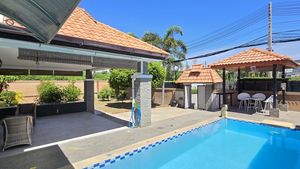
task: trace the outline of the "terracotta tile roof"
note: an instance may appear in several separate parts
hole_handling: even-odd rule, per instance
[[[77,7],[73,12],[59,31],[58,34],[68,36],[91,40],[119,46],[137,49],[148,51],[165,55],[168,55],[168,53],[160,49],[140,40],[129,35],[116,29],[111,27],[96,20],[87,12],[84,9]]]
[[[201,64],[196,64],[198,65],[193,65],[191,69],[189,69],[185,70],[177,80],[176,83],[221,83],[222,81],[222,79],[217,72],[213,69],[209,67],[205,67],[205,66]]]
[[[156,54],[159,56],[166,57],[170,54],[160,49],[141,40],[133,37],[127,34],[100,22],[94,19],[88,12],[81,8],[77,7],[66,21],[59,31],[56,37],[60,35],[68,37],[77,38],[85,40],[88,40],[105,44],[110,45],[116,46],[120,48],[129,48],[133,50],[135,49],[152,53]],[[16,26],[24,28],[24,27],[14,21],[14,26]]]
[[[211,65],[209,65],[213,68],[233,68],[242,67],[240,68],[254,66],[266,67],[274,64],[278,64],[285,65],[289,67],[295,67],[300,66],[292,59],[290,57],[279,54],[265,50],[254,48],[244,51],[232,56],[225,59],[217,62]]]

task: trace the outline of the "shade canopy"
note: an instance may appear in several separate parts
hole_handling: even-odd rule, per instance
[[[46,43],[50,42],[67,19],[78,4],[81,0],[0,0],[0,13],[16,21],[27,28],[34,36],[42,42],[46,42]]]
[[[195,64],[197,65],[193,65],[191,69],[189,69],[185,70],[177,80],[176,83],[190,84],[197,83],[208,83],[212,84],[217,83],[221,83],[222,81],[222,79],[217,72],[209,67],[205,67],[204,65],[200,64]]]
[[[211,65],[210,66],[215,69],[220,69],[224,68],[227,70],[248,69],[254,68],[253,67],[267,70],[271,70],[273,65],[275,64],[280,66],[284,66],[287,68],[295,68],[299,66],[300,65],[291,58],[290,57],[279,54],[265,50],[257,49],[258,48],[254,48],[239,53],[223,60],[217,62]]]

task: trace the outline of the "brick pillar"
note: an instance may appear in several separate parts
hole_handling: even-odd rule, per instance
[[[151,124],[151,85],[152,75],[148,75],[147,72],[147,63],[143,62],[142,63],[138,63],[137,71],[140,72],[133,75],[134,83],[134,97],[135,101],[139,108],[141,114],[140,123],[140,127],[144,127],[152,125]]]
[[[89,112],[93,113],[95,112],[94,109],[95,111],[94,102],[94,79],[93,79],[91,70],[86,70],[86,79],[84,81],[84,100],[86,104],[86,111]]]

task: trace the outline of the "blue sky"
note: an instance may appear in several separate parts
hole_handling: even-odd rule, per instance
[[[146,1],[136,0],[82,0],[80,6],[87,10],[93,17],[102,22],[118,29],[124,32],[131,32],[140,37],[146,32],[150,31],[159,33],[161,36],[170,26],[177,25],[183,28],[184,36],[180,38],[187,43],[188,43],[213,31],[231,23],[236,20],[243,17],[268,4],[269,0],[208,0],[204,1],[196,0],[188,0],[184,1],[180,0],[150,0]],[[202,49],[194,50],[190,50],[187,57],[196,56],[196,55],[225,48],[236,45],[242,42],[246,42],[251,40],[258,36],[263,35],[267,33],[267,29],[262,29],[258,32],[246,33],[259,27],[268,25],[267,24],[266,20],[258,24],[248,28],[245,33],[229,39],[224,39],[217,43],[208,46]],[[274,44],[275,53],[276,52],[288,55],[296,59],[300,59],[300,52],[299,43]],[[210,63],[240,51],[241,50],[236,50],[227,53],[203,59],[192,61],[192,63]],[[274,32],[278,30],[286,30],[290,29],[291,25],[285,25],[288,27],[274,25]],[[279,18],[285,20],[289,20],[298,19],[294,17],[295,18]],[[273,3],[282,2],[282,0],[273,0]],[[261,48],[266,48],[266,46],[261,46]]]

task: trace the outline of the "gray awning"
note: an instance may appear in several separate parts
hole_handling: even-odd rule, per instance
[[[8,17],[13,19],[24,26],[35,35],[36,38],[43,42],[49,43],[67,19],[78,4],[81,0],[0,0],[0,13]]]

